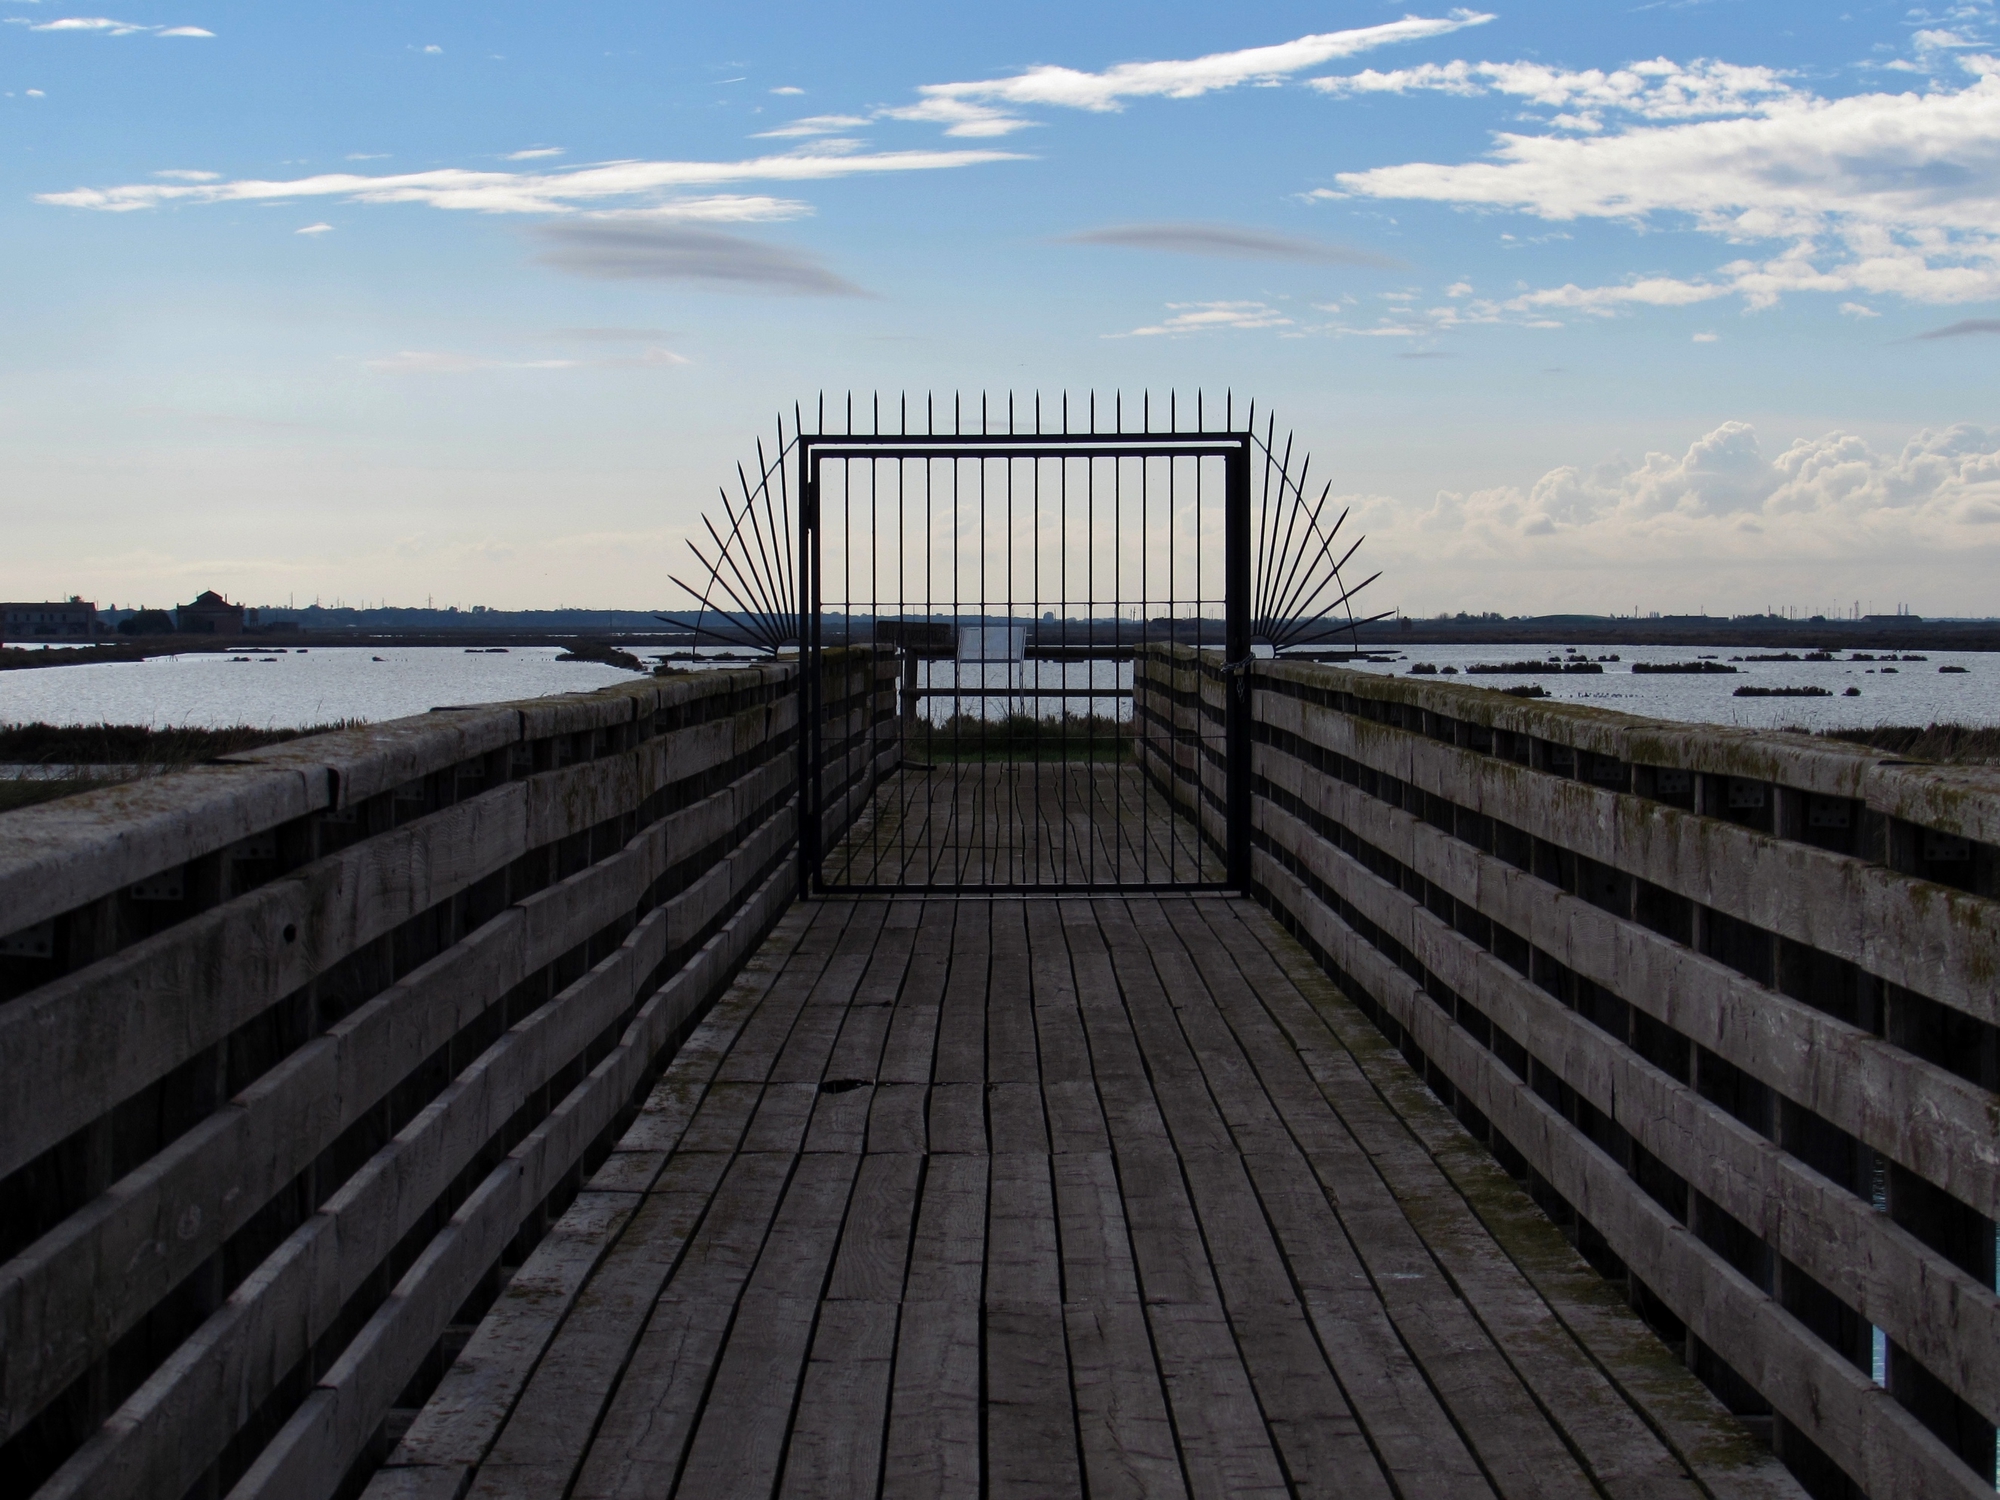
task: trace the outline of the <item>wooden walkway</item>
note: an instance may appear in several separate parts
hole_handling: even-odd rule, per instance
[[[885,781],[856,827],[825,864],[828,882],[860,886],[947,885],[960,886],[1125,885],[1220,883],[1225,874],[1221,858],[1203,843],[1191,821],[1177,813],[1170,799],[1131,763],[1027,762],[952,762],[901,768]]]
[[[1239,898],[842,898],[799,904],[680,1054],[593,1189],[626,1194],[554,1336],[481,1448],[476,1472],[385,1468],[369,1492],[483,1497],[954,1496],[1693,1497],[1798,1493],[1597,1278],[1260,908]],[[418,1466],[478,1404],[477,1368],[421,1414],[394,1463]]]

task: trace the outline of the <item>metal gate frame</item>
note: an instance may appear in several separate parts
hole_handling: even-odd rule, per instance
[[[1168,433],[888,434],[797,434],[800,509],[798,548],[800,667],[799,679],[800,895],[823,893],[822,699],[820,465],[824,458],[919,459],[1220,458],[1224,460],[1224,668],[1228,689],[1225,701],[1225,888],[1248,893],[1250,884],[1251,812],[1249,667],[1252,655],[1252,434],[1251,430]],[[1071,885],[1036,885],[1035,892],[1112,894],[1123,888],[1117,884]],[[966,887],[902,887],[912,894]]]

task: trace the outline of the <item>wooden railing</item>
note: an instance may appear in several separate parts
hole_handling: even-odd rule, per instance
[[[493,1300],[626,1127],[665,1060],[787,905],[796,888],[796,666],[784,665],[644,681],[588,694],[467,708],[317,737],[6,816],[0,842],[0,1494],[86,1497],[329,1496],[374,1464]],[[826,833],[837,836],[895,756],[895,660],[856,651],[827,654]]]
[[[1757,1426],[1815,1495],[1992,1496],[2000,1399],[2000,1299],[1995,1298],[1995,1219],[2000,1202],[2000,773],[1927,766],[1804,736],[1656,722],[1448,684],[1268,662],[1252,672],[1256,889],[1460,1115],[1729,1407]],[[1162,649],[1140,664],[1138,708],[1147,764],[1220,839],[1221,762],[1167,731],[1218,731],[1225,688],[1218,658]]]

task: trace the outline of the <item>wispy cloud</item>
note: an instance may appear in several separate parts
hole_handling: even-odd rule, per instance
[[[1151,97],[1186,99],[1245,84],[1277,81],[1316,66],[1382,46],[1444,35],[1495,19],[1490,15],[1460,9],[1443,18],[1406,17],[1395,22],[1303,37],[1282,43],[1184,59],[1119,64],[1097,73],[1046,64],[1002,79],[923,85],[916,104],[882,111],[891,118],[942,124],[950,136],[989,137],[1007,134],[1035,123],[1017,112],[1027,106],[1048,106],[1101,112],[1118,110],[1129,100]]]
[[[804,252],[720,231],[647,216],[595,216],[548,223],[531,232],[544,249],[535,258],[539,264],[591,279],[685,281],[728,290],[796,295],[862,296],[861,289]]]
[[[154,23],[133,22],[98,16],[94,17],[65,17],[39,23],[22,17],[7,18],[9,24],[21,25],[32,31],[94,33],[112,36],[145,35],[172,37],[212,38],[216,33],[197,26],[180,26],[164,27]]]
[[[1929,341],[1971,336],[1983,336],[2000,335],[2000,319],[1981,318],[1963,320],[1916,335],[1918,341]]]
[[[1088,229],[1063,237],[1068,243],[1142,249],[1215,258],[1243,259],[1398,268],[1404,263],[1382,254],[1323,241],[1222,224],[1202,223],[1145,223]]]
[[[506,154],[504,160],[515,161],[535,160],[558,157],[565,154],[565,148],[544,146],[523,149]]]
[[[556,329],[541,337],[567,342],[612,343],[634,342],[645,343],[657,343],[675,336],[674,331],[654,328],[600,326]]]
[[[835,114],[800,118],[782,127],[757,133],[754,138],[800,138],[830,135],[867,126],[870,122],[869,117]]]
[[[1507,305],[1609,313],[1624,305],[1678,306],[1734,296],[1751,308],[1769,307],[1789,293],[1875,294],[1938,303],[2000,298],[2000,61],[1981,54],[1960,59],[1973,80],[1957,90],[1819,98],[1747,69],[1703,97],[1690,87],[1676,91],[1671,109],[1687,113],[1734,108],[1728,118],[1671,118],[1667,103],[1642,104],[1643,121],[1603,133],[1500,133],[1490,159],[1452,164],[1416,162],[1338,175],[1339,191],[1319,195],[1413,200],[1521,212],[1555,222],[1594,217],[1697,230],[1738,245],[1778,240],[1776,253],[1732,260],[1701,278],[1642,277],[1617,285],[1582,288],[1571,285],[1526,294]],[[1700,65],[1689,77],[1722,78],[1718,65]]]
[[[404,351],[364,362],[364,367],[373,373],[391,375],[453,375],[500,371],[557,371],[581,369],[624,369],[665,368],[690,364],[691,360],[669,349],[655,347],[634,355],[592,359],[558,358],[520,360],[483,356],[454,351]]]
[[[211,171],[187,169],[166,169],[153,172],[154,177],[171,181],[200,183],[219,180],[220,174]]]
[[[1156,324],[1133,329],[1123,337],[1180,335],[1229,330],[1248,330],[1292,327],[1295,320],[1266,303],[1255,301],[1216,301],[1168,304],[1169,317]]]
[[[335,226],[325,222],[318,222],[298,229],[293,232],[298,235],[314,236],[332,231]]]
[[[276,201],[332,196],[365,203],[420,203],[440,208],[495,213],[565,213],[621,200],[648,202],[659,211],[689,218],[764,219],[794,216],[807,211],[803,204],[764,197],[672,197],[684,189],[752,180],[811,182],[861,175],[946,170],[1020,158],[1017,154],[988,149],[873,153],[797,152],[731,162],[667,161],[620,161],[555,172],[506,172],[452,168],[377,176],[353,173],[329,173],[289,180],[246,179],[195,184],[136,184],[41,194],[40,203],[105,211],[129,211],[176,203]]]

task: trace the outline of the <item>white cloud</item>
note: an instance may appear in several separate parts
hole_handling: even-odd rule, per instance
[[[565,148],[555,147],[533,147],[506,154],[505,160],[514,161],[533,160],[557,157],[565,155]]]
[[[1676,453],[1553,468],[1529,485],[1439,493],[1428,505],[1375,496],[1355,497],[1356,521],[1369,535],[1370,566],[1423,579],[1426,585],[1485,596],[1513,573],[1540,593],[1517,604],[1547,610],[1554,592],[1567,605],[1677,596],[1691,604],[1735,587],[1751,591],[1745,596],[1821,599],[1867,589],[1889,569],[1916,571],[1938,589],[1962,588],[1968,601],[1985,597],[2000,546],[2000,431],[1968,426],[1919,431],[1897,451],[1879,452],[1857,435],[1837,432],[1798,441],[1768,458],[1750,424],[1728,421]]]
[[[1118,110],[1129,100],[1147,97],[1189,98],[1250,83],[1265,83],[1383,45],[1443,35],[1492,20],[1493,16],[1460,9],[1443,18],[1406,17],[1396,22],[1298,38],[1292,41],[1187,59],[1118,64],[1099,73],[1046,64],[1003,79],[921,85],[917,104],[882,112],[893,118],[944,124],[950,136],[1000,136],[1034,123],[1016,113],[1019,108],[1038,105],[1104,112]]]
[[[184,169],[165,169],[151,173],[154,177],[171,181],[192,182],[206,182],[219,180],[220,174],[211,171]]]
[[[104,17],[65,17],[41,23],[35,23],[11,17],[15,24],[27,25],[30,30],[40,32],[74,32],[97,33],[113,36],[148,34],[163,37],[189,37],[212,38],[216,33],[194,26],[161,27],[155,24],[133,22]]]
[[[1622,304],[1681,305],[1734,295],[1758,309],[1798,291],[1897,296],[1918,302],[1947,303],[2000,297],[2000,76],[1975,57],[1974,79],[1960,89],[1823,99],[1777,84],[1760,93],[1743,80],[1674,108],[1709,109],[1733,100],[1741,112],[1730,118],[1632,124],[1620,130],[1586,135],[1502,133],[1490,159],[1456,164],[1410,163],[1339,175],[1347,195],[1519,211],[1553,222],[1592,218],[1684,226],[1733,243],[1782,242],[1776,254],[1734,260],[1697,279],[1654,277],[1598,288],[1563,287],[1529,294],[1509,304],[1605,311]]]
[[[1839,308],[1840,314],[1860,319],[1867,319],[1881,316],[1878,312],[1862,303],[1849,301],[1840,303]]]
[[[30,88],[25,91],[26,97],[33,98],[45,98],[46,96],[43,90]]]
[[[424,54],[431,55],[441,55],[443,51],[441,46],[433,44],[427,44],[421,49]]]
[[[311,236],[333,231],[334,226],[325,222],[319,222],[294,230],[294,234]]]
[[[1719,341],[1720,335],[1713,332],[1698,332],[1692,335],[1692,342],[1699,343],[1711,343]]]
[[[803,204],[759,196],[674,197],[681,190],[744,180],[821,181],[856,175],[944,170],[1019,158],[1016,154],[990,150],[924,151],[849,154],[807,151],[734,162],[618,161],[565,171],[516,173],[452,168],[378,176],[334,172],[290,180],[250,179],[187,185],[135,184],[37,195],[43,203],[105,211],[127,211],[178,203],[282,201],[331,196],[366,203],[420,203],[440,208],[495,213],[567,213],[585,206],[635,200],[655,213],[710,220],[756,220],[795,216],[807,211]]]
[[[794,86],[779,86],[768,91],[774,96],[803,96],[806,91],[802,88]]]
[[[77,31],[82,32],[101,32],[113,35],[125,35],[149,31],[151,27],[144,23],[133,23],[102,17],[67,17],[43,23],[28,23],[31,30],[41,32]]]
[[[1254,301],[1218,301],[1190,303],[1170,303],[1167,308],[1172,315],[1159,324],[1132,329],[1127,337],[1174,335],[1227,330],[1280,328],[1293,326],[1294,320],[1265,303]]]
[[[830,114],[803,118],[774,129],[758,133],[755,138],[793,138],[831,135],[843,131],[864,127],[871,122],[867,117],[850,115]]]
[[[1705,59],[1683,66],[1663,57],[1613,70],[1564,70],[1537,63],[1448,62],[1386,72],[1366,70],[1359,74],[1309,80],[1312,87],[1332,95],[1437,92],[1467,97],[1495,93],[1518,98],[1532,105],[1563,111],[1551,122],[1572,130],[1600,131],[1604,113],[1617,112],[1651,120],[1673,120],[1761,113],[1804,96],[1776,69],[1741,66]]]

